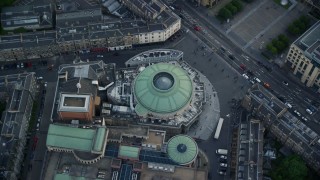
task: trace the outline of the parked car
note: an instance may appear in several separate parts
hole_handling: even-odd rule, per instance
[[[221,155],[219,159],[220,162],[223,163],[227,162],[227,156],[223,155]]]
[[[220,163],[220,166],[223,167],[227,167],[227,164],[225,163]]]
[[[282,81],[283,84],[287,86],[288,86],[288,82],[284,81]]]
[[[97,55],[97,58],[103,58],[105,56],[101,55]]]
[[[294,113],[298,116],[300,117],[301,115],[301,113],[296,110],[294,110]]]
[[[309,109],[307,107],[306,112],[311,115],[314,113]]]
[[[226,170],[224,170],[220,169],[219,171],[218,169],[218,174],[222,175],[226,175]]]
[[[302,116],[301,119],[304,121],[308,121],[308,119],[307,118]]]

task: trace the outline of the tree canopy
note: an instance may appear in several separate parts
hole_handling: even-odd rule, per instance
[[[292,155],[287,157],[280,162],[279,166],[274,169],[270,174],[273,180],[289,180],[287,179],[294,180],[299,180],[304,179],[306,178],[308,174],[308,170],[304,162],[300,156],[296,155]]]

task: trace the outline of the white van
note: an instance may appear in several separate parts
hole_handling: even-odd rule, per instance
[[[228,150],[224,149],[217,149],[216,152],[216,154],[225,155],[227,155],[228,154]]]

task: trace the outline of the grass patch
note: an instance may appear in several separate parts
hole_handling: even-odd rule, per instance
[[[287,5],[283,6],[281,3],[281,0],[275,0],[273,1],[282,7],[286,9],[287,9],[292,5],[290,1],[288,0],[288,1]]]

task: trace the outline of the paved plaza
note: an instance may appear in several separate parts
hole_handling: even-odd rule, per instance
[[[275,23],[283,18],[288,15],[286,13],[290,12],[291,9],[285,9],[272,1],[264,0],[260,1],[258,5],[243,16],[239,16],[236,20],[232,20],[230,28],[225,32],[230,36],[235,40],[236,40],[238,44],[244,48],[247,48],[250,43],[263,36],[264,32],[270,29],[278,29],[273,27],[274,23]],[[294,4],[290,7],[293,8]]]

